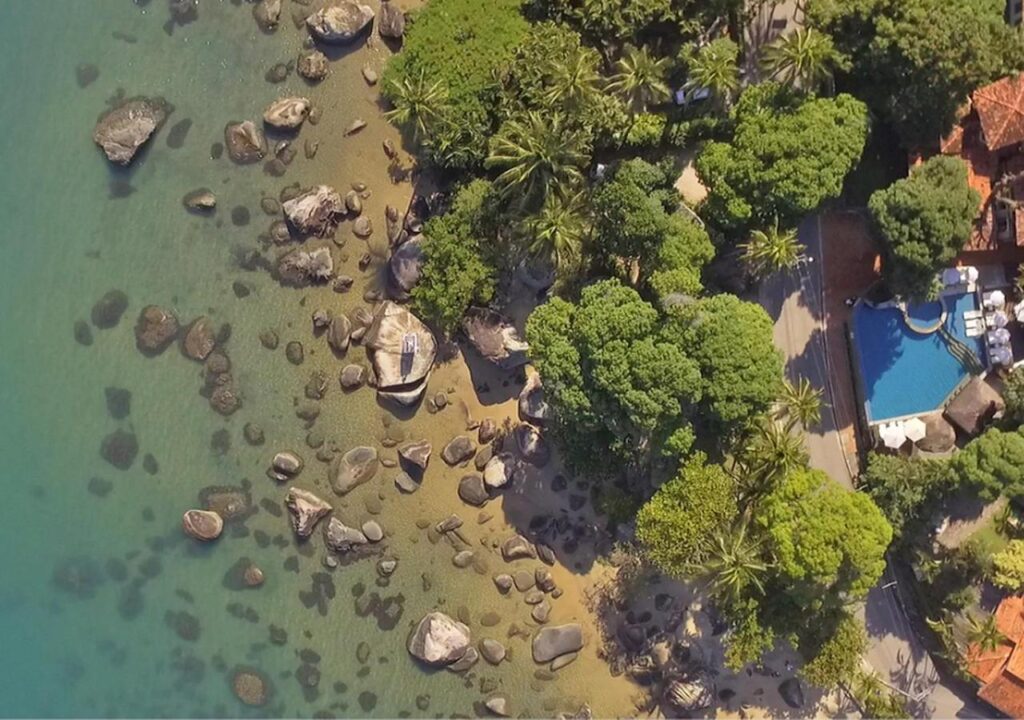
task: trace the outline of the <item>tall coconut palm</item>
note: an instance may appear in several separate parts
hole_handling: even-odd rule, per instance
[[[409,129],[415,142],[419,142],[428,136],[441,119],[449,99],[447,87],[439,80],[430,84],[422,73],[414,78],[405,77],[399,82],[392,81],[387,92],[394,108],[386,112],[383,117],[402,127]]]
[[[556,192],[567,194],[581,183],[583,178],[582,168],[589,160],[585,139],[580,132],[567,126],[560,114],[543,115],[532,110],[520,118],[511,119],[502,125],[498,133],[491,141],[490,154],[484,166],[502,170],[495,182],[496,187],[523,210],[534,210],[542,207],[549,196]]]
[[[835,49],[831,36],[810,28],[801,27],[793,32],[778,38],[765,48],[762,60],[762,67],[769,77],[811,91],[816,90],[831,80],[833,68],[842,66],[842,55]]]
[[[976,645],[979,651],[983,653],[995,651],[1007,639],[998,628],[994,614],[988,614],[984,620],[980,620],[974,615],[969,615],[966,636],[969,643]]]
[[[616,65],[616,73],[609,82],[607,89],[622,96],[633,113],[645,111],[649,105],[670,98],[670,90],[665,80],[668,67],[668,58],[654,58],[645,48],[629,47]]]
[[[553,63],[550,68],[549,83],[542,96],[543,101],[552,107],[576,109],[590,106],[601,91],[597,54],[588,48],[580,48],[572,57]]]
[[[783,385],[782,393],[778,403],[777,416],[782,420],[787,420],[791,423],[799,423],[806,431],[821,422],[821,406],[822,390],[813,387],[808,378],[802,377],[795,384],[786,379]]]
[[[578,264],[581,254],[583,239],[587,230],[587,224],[582,211],[582,196],[578,194],[565,198],[557,194],[550,194],[537,214],[529,217],[525,223],[528,240],[528,250],[535,257],[551,262],[558,274],[563,275]]]
[[[739,452],[739,462],[737,470],[737,480],[743,491],[743,498],[746,503],[752,502],[771,491],[777,482],[791,471],[806,466],[809,460],[802,436],[791,431],[791,428],[766,418],[756,425],[752,436],[746,440],[745,445]]]
[[[762,579],[769,568],[763,557],[761,543],[748,532],[748,523],[744,520],[733,527],[716,532],[707,556],[700,564],[693,567],[693,574],[706,585],[710,593],[718,602],[727,607],[737,605],[748,592],[764,593]]]
[[[765,230],[754,230],[747,242],[740,245],[743,259],[754,276],[758,278],[764,278],[776,272],[793,270],[804,258],[805,246],[798,241],[797,231],[793,229],[780,230],[778,217],[771,226]]]
[[[728,110],[734,95],[739,86],[739,75],[737,62],[739,50],[737,44],[728,38],[719,38],[699,48],[692,48],[682,54],[688,68],[688,78],[683,90],[689,95],[704,89],[710,91],[722,108]]]

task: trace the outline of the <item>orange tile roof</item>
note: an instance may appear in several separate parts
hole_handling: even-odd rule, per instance
[[[969,647],[967,655],[969,672],[983,683],[977,696],[1010,717],[1024,718],[1024,630],[1024,597],[1014,596],[1003,599],[995,613],[996,626],[1006,639],[996,650],[983,652],[976,644]]]
[[[995,151],[1024,141],[1024,74],[1013,77],[1008,77],[978,89],[972,95],[972,104],[979,117],[987,146],[990,150]]]

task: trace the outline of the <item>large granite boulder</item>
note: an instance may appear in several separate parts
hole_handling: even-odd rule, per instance
[[[216,539],[221,535],[224,525],[222,517],[214,511],[192,509],[183,513],[182,524],[185,534],[194,539],[208,542]]]
[[[494,490],[502,488],[512,479],[515,469],[514,461],[511,455],[506,453],[501,453],[491,457],[484,466],[483,475],[483,479],[487,487]]]
[[[351,0],[344,0],[338,4],[329,6],[318,11],[307,17],[306,23],[310,33],[314,38],[326,43],[346,43],[351,41],[369,25],[374,20],[374,11],[370,6]]]
[[[543,426],[550,418],[550,408],[545,399],[543,387],[539,373],[533,372],[529,376],[518,398],[518,412],[521,420],[536,425]]]
[[[329,480],[334,491],[340,495],[346,494],[355,488],[371,479],[375,474],[378,468],[379,460],[376,449],[366,446],[357,447],[334,459],[329,468]]]
[[[325,544],[333,551],[340,554],[347,553],[354,549],[367,544],[369,540],[361,530],[348,526],[336,517],[332,517],[324,529],[324,536]]]
[[[135,156],[139,148],[163,125],[173,108],[161,98],[153,98],[137,97],[129,100],[103,114],[98,121],[93,132],[93,139],[103,150],[109,161],[121,165],[128,165]]]
[[[422,236],[414,236],[399,246],[393,251],[387,267],[387,286],[390,296],[399,301],[408,300],[411,292],[420,279],[424,258],[422,247]]]
[[[462,322],[462,329],[470,343],[486,359],[503,369],[514,369],[528,363],[528,344],[521,339],[509,320],[493,310],[473,307],[467,311]]]
[[[397,40],[402,38],[404,34],[406,22],[405,15],[399,7],[389,0],[382,0],[380,7],[380,13],[378,22],[379,28],[379,34],[383,37]]]
[[[408,642],[408,652],[422,662],[435,667],[450,665],[463,657],[471,646],[471,638],[469,628],[465,625],[436,610],[423,617],[411,635]]]
[[[277,27],[282,9],[282,0],[260,0],[253,6],[253,15],[255,20],[260,28],[265,31],[272,31]]]
[[[715,685],[708,676],[702,673],[687,679],[678,679],[671,682],[666,686],[663,697],[663,701],[674,714],[686,716],[705,710],[715,702]]]
[[[325,54],[317,50],[313,49],[304,52],[300,55],[297,61],[296,70],[299,75],[304,78],[311,81],[316,82],[323,80],[328,75],[328,60]]]
[[[432,451],[432,446],[430,442],[424,440],[406,443],[398,448],[398,453],[400,461],[404,466],[413,466],[425,471],[428,464]]]
[[[532,644],[532,651],[535,662],[545,663],[567,654],[580,651],[584,644],[583,639],[582,628],[579,624],[574,623],[564,625],[541,628],[535,635]]]
[[[799,679],[794,677],[784,680],[778,687],[778,691],[781,698],[793,709],[799,709],[804,706],[805,700],[803,689]]]
[[[231,160],[238,164],[249,164],[257,162],[265,156],[267,151],[266,139],[260,129],[251,121],[246,120],[241,122],[233,122],[226,124],[224,133],[226,149]]]
[[[293,487],[288,490],[285,500],[286,506],[292,516],[292,526],[297,537],[304,540],[311,535],[316,524],[332,510],[332,506],[314,493],[298,488]]]
[[[136,343],[139,350],[148,355],[156,355],[164,351],[175,339],[179,331],[179,323],[173,312],[155,305],[150,305],[143,308],[137,321],[135,328]]]
[[[379,396],[394,400],[403,405],[413,405],[422,397],[436,354],[436,341],[431,331],[409,311],[392,302],[384,302],[377,309],[373,321],[365,335],[364,342],[374,369]]]
[[[465,435],[461,435],[454,438],[446,445],[442,451],[442,459],[448,464],[453,466],[471,459],[476,454],[476,448],[471,438]]]
[[[188,327],[182,339],[181,348],[184,355],[189,358],[200,362],[204,361],[213,351],[216,345],[216,334],[209,318],[202,316],[193,321]]]
[[[301,126],[309,114],[312,106],[309,100],[303,97],[284,97],[276,100],[267,107],[263,114],[263,120],[267,125],[280,130],[296,130]]]
[[[283,203],[282,208],[289,223],[300,233],[324,237],[333,233],[345,211],[343,199],[335,189],[326,185],[318,185]]]
[[[276,271],[279,279],[283,284],[299,287],[311,284],[327,282],[334,275],[333,258],[328,247],[321,247],[310,250],[297,249],[287,253],[278,260]]]
[[[547,443],[537,429],[525,423],[521,423],[513,430],[518,449],[523,459],[537,467],[544,467],[550,461],[550,449]]]

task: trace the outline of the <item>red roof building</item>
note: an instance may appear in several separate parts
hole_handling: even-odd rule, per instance
[[[977,696],[1011,718],[1024,718],[1024,641],[1024,597],[1016,596],[1003,599],[995,613],[997,627],[1005,639],[994,651],[983,651],[975,644],[968,649],[968,670],[983,684]]]

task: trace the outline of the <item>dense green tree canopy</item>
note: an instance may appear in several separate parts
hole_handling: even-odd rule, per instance
[[[430,219],[424,229],[423,249],[424,261],[419,283],[412,291],[413,306],[421,316],[433,322],[443,331],[450,332],[455,329],[468,306],[473,303],[484,304],[491,299],[494,289],[494,268],[484,260],[482,246],[494,233],[488,227],[488,203],[492,201],[492,189],[490,183],[477,179],[459,190],[447,214]]]
[[[698,453],[684,464],[674,478],[665,483],[641,509],[636,520],[637,536],[650,559],[666,573],[678,577],[690,575],[693,571],[692,564],[700,561],[711,545],[716,530],[732,522],[737,514],[735,483],[720,465],[707,463],[706,458]]]
[[[516,46],[526,35],[529,25],[521,13],[522,0],[431,0],[416,16],[405,37],[402,51],[390,60],[384,74],[384,95],[391,98],[405,82],[439,83],[447,99],[440,120],[422,142],[428,158],[446,167],[468,168],[479,164],[487,154],[487,140],[493,128],[500,86],[496,72],[509,61]]]
[[[890,454],[870,453],[868,457],[867,466],[860,478],[861,488],[869,494],[883,512],[893,528],[894,535],[899,538],[908,526],[920,520],[931,502],[939,498],[949,486],[949,473],[948,462],[944,460],[912,459]]]
[[[703,207],[709,218],[727,232],[742,234],[753,226],[767,227],[777,219],[784,226],[795,226],[802,217],[828,199],[839,195],[845,177],[858,161],[864,148],[868,127],[867,109],[862,102],[842,93],[834,99],[817,98],[801,99],[792,91],[772,83],[747,88],[735,108],[735,131],[731,142],[709,142],[696,162],[697,171],[710,192]]]
[[[992,559],[994,570],[992,580],[996,585],[1014,593],[1024,589],[1024,540],[1016,539],[1010,541],[1005,549],[994,555]]]
[[[805,607],[820,607],[833,598],[862,598],[879,578],[885,566],[884,554],[892,538],[892,529],[880,510],[867,495],[843,489],[819,470],[799,470],[788,474],[762,502],[756,519],[767,536],[776,560],[781,582],[788,588],[788,593]]]
[[[807,681],[819,687],[830,688],[850,681],[860,668],[863,654],[867,648],[867,637],[863,626],[859,620],[845,612],[841,612],[834,628],[813,652],[813,656],[800,672]]]
[[[937,272],[950,264],[961,251],[969,238],[973,220],[978,211],[980,196],[968,185],[966,166],[959,158],[935,156],[914,170],[909,177],[875,193],[869,200],[869,207],[877,234],[882,241],[885,252],[884,274],[890,287],[895,293],[915,298],[928,297]]]
[[[958,110],[974,89],[1021,65],[1020,45],[1004,20],[1005,0],[812,0],[809,14],[812,24],[833,36],[837,48],[851,59],[851,81],[858,95],[866,99],[874,110],[891,121],[909,147],[933,146],[952,127]]]
[[[698,367],[677,345],[659,337],[660,314],[635,291],[614,280],[605,280],[584,288],[578,305],[555,298],[536,309],[528,319],[526,331],[533,361],[542,378],[556,413],[559,433],[576,459],[604,464],[607,471],[609,457],[595,452],[595,448],[607,448],[618,462],[643,468],[654,453],[687,451],[693,438],[685,411],[700,397],[701,383]]]
[[[1009,432],[993,427],[967,444],[950,462],[953,475],[959,486],[976,488],[980,496],[987,500],[993,500],[1002,494],[1014,499],[1024,495],[1024,428]]]
[[[728,433],[738,430],[766,411],[779,394],[782,386],[782,361],[780,353],[773,345],[773,325],[767,313],[759,306],[730,295],[720,294],[670,308],[665,337],[677,342],[699,365],[703,379],[703,398],[701,402],[701,418],[719,432]]]
[[[1024,424],[1024,368],[1016,368],[1010,372],[1004,382],[1003,397],[1005,404],[1005,416],[1009,421],[1019,425]]]

